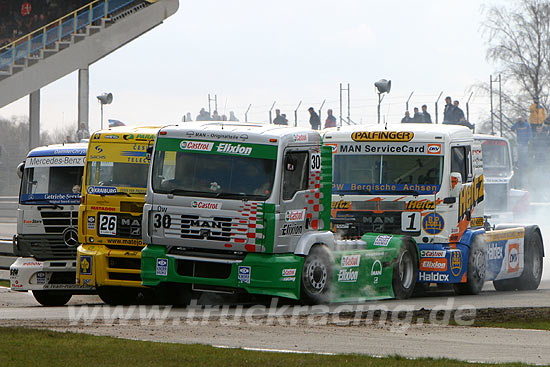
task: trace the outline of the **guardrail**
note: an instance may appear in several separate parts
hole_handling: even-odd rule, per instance
[[[42,49],[51,44],[56,42],[69,35],[77,33],[77,31],[91,24],[98,19],[105,18],[110,14],[135,1],[136,0],[96,0],[46,25],[16,40],[5,46],[0,48],[0,68],[9,65],[15,64],[16,61],[29,56],[33,53]]]

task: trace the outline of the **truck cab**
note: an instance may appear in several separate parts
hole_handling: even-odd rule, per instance
[[[143,246],[141,228],[141,215],[146,191],[149,160],[146,149],[153,144],[158,127],[118,127],[96,132],[90,138],[88,149],[87,162],[84,173],[81,205],[79,209],[79,236],[77,280],[79,284],[96,287],[99,295],[106,303],[114,304],[135,302],[146,293],[141,285],[140,268],[141,250]]]
[[[540,229],[536,226],[511,225],[493,228],[484,220],[486,199],[482,146],[467,128],[453,125],[389,124],[354,126],[331,129],[324,132],[324,144],[332,148],[334,165],[332,216],[334,232],[342,238],[356,238],[367,232],[373,232],[406,236],[416,243],[417,252],[417,283],[451,283],[458,293],[474,294],[479,292],[486,280],[492,280],[497,289],[536,289],[540,281],[544,251]]]
[[[81,198],[82,177],[87,149],[87,144],[65,144],[40,147],[30,151],[26,159],[17,169],[21,179],[19,202],[17,212],[17,234],[14,238],[14,254],[19,257],[10,268],[11,289],[17,291],[32,291],[37,301],[46,306],[62,305],[69,301],[72,294],[92,292],[93,286],[75,284],[76,272],[76,251],[78,244],[78,208]]]
[[[485,212],[491,219],[494,223],[513,220],[515,217],[528,212],[529,208],[530,195],[527,191],[513,188],[512,184],[514,176],[514,171],[512,161],[512,154],[509,140],[503,137],[480,134],[474,135],[475,140],[481,144],[483,156],[483,162],[485,185],[485,189],[487,196],[485,208]]]

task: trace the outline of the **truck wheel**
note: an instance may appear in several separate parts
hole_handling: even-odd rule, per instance
[[[68,293],[59,292],[51,291],[37,290],[33,290],[32,292],[35,299],[42,305],[48,307],[63,306],[71,299],[72,295]]]
[[[417,252],[413,243],[409,241],[404,241],[400,249],[397,260],[393,268],[393,280],[392,280],[394,295],[396,299],[405,299],[410,298],[415,290],[416,281],[418,273],[418,267]]]
[[[494,288],[498,291],[512,291],[518,289],[518,285],[517,278],[513,278],[515,279],[511,279],[497,280],[493,281]]]
[[[467,279],[467,283],[459,283],[454,285],[455,292],[460,295],[474,295],[480,292],[485,282],[487,262],[487,248],[484,240],[482,236],[478,235],[474,239],[471,245],[468,258]]]
[[[333,274],[333,263],[331,255],[326,246],[322,245],[317,245],[311,249],[304,262],[301,279],[301,301],[306,304],[318,304],[330,302],[330,291]]]
[[[525,236],[524,240],[525,246],[524,269],[522,275],[517,280],[517,288],[520,290],[537,290],[541,280],[543,267],[542,244],[542,239],[538,231],[534,230],[525,231]]]

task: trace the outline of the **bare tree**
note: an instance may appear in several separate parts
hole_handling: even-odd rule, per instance
[[[543,106],[547,107],[550,90],[550,0],[521,0],[514,1],[512,6],[493,6],[486,9],[486,18],[482,26],[488,44],[487,59],[495,64],[503,78],[504,94],[504,101],[515,110],[526,111],[527,103],[531,103],[536,98]]]

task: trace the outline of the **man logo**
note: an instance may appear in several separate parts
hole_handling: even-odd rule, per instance
[[[442,150],[441,144],[428,144],[427,149],[428,154],[440,154]]]

